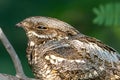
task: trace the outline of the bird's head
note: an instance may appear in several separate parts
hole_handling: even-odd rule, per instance
[[[70,25],[64,22],[54,18],[47,17],[35,16],[36,17],[32,17],[24,19],[24,20],[17,24],[17,26],[20,26],[25,30],[28,37],[28,38],[32,38],[47,39],[59,39],[66,38],[71,35],[75,35],[79,33],[77,30]]]

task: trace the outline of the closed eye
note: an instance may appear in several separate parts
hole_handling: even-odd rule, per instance
[[[39,26],[36,28],[41,29],[47,29],[47,28],[43,26]]]

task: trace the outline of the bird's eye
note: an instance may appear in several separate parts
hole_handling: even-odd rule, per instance
[[[39,26],[36,28],[41,29],[47,29],[47,28],[43,26]]]

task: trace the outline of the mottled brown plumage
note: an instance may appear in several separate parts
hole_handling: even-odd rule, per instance
[[[18,26],[22,26],[26,32],[28,39],[28,44],[27,53],[28,61],[36,78],[43,80],[91,80],[120,80],[120,56],[117,51],[104,44],[100,41],[94,38],[92,38],[82,34],[70,25],[64,22],[53,18],[37,16],[38,17],[32,17],[28,18],[17,24]]]

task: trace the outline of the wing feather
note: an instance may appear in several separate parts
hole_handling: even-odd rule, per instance
[[[118,63],[119,61],[118,55],[119,55],[117,52],[109,51],[105,49],[102,48],[96,44],[91,42],[85,43],[87,42],[83,42],[79,40],[71,40],[70,43],[72,45],[76,48],[77,48],[78,51],[82,50],[82,46],[83,47],[87,50],[85,51],[89,53],[86,54],[94,55],[98,57],[99,59],[104,60],[109,62],[113,62]]]

